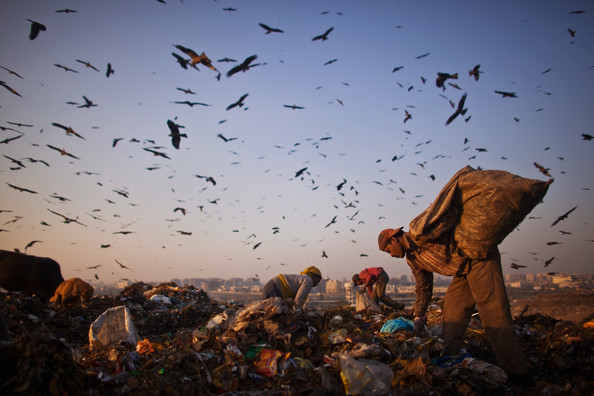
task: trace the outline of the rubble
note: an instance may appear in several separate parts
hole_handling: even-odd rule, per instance
[[[467,331],[465,349],[460,355],[446,356],[440,337],[442,299],[434,299],[429,307],[426,337],[415,336],[409,327],[412,311],[356,312],[354,307],[343,306],[326,309],[306,309],[296,317],[285,300],[276,298],[244,304],[214,301],[202,290],[165,283],[155,287],[140,282],[130,286],[114,297],[96,296],[81,305],[58,307],[15,293],[0,293],[0,309],[8,330],[9,340],[0,341],[0,394],[59,395],[67,394],[88,395],[193,395],[340,395],[351,394],[380,395],[443,395],[450,394],[477,395],[482,393],[506,395],[588,395],[594,387],[591,371],[594,358],[594,314],[577,323],[559,320],[542,314],[516,316],[515,323],[523,349],[532,366],[530,376],[521,382],[507,376],[495,363],[494,357],[485,339],[478,314],[473,317]],[[135,345],[124,341],[91,345],[90,326],[107,310],[123,306],[129,311],[138,339]],[[391,331],[381,331],[387,324]]]

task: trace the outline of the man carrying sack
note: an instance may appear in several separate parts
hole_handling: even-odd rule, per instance
[[[468,166],[458,172],[444,187],[433,204],[409,223],[410,232],[404,232],[402,227],[395,229],[384,229],[378,236],[379,249],[397,258],[406,258],[416,282],[414,333],[423,333],[427,319],[425,315],[432,296],[433,273],[454,277],[445,294],[443,309],[443,338],[446,344],[446,353],[457,354],[464,343],[464,334],[475,306],[478,310],[486,336],[500,365],[510,376],[521,378],[527,375],[529,364],[525,359],[516,333],[504,282],[498,245],[543,198],[553,180],[546,182],[523,178],[504,171],[478,171]]]

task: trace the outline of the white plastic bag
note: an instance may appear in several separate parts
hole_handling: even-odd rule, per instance
[[[100,315],[91,325],[89,331],[89,341],[91,349],[95,348],[106,347],[111,344],[123,341],[135,346],[140,339],[132,320],[131,314],[126,306],[119,306],[110,308]]]
[[[381,309],[377,303],[373,299],[368,292],[365,291],[361,292],[356,292],[356,306],[355,308],[356,312],[364,311],[373,312],[381,312]]]
[[[385,395],[390,393],[391,389],[391,385],[394,375],[392,369],[386,364],[375,360],[363,359],[357,359],[345,353],[340,353],[339,358],[341,369],[340,375],[343,381],[347,395]]]

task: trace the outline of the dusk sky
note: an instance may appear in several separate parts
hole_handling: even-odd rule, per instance
[[[0,4],[0,205],[0,248],[53,258],[60,263],[64,277],[105,281],[168,281],[173,278],[258,276],[264,282],[278,273],[296,273],[313,264],[327,277],[343,280],[367,267],[383,266],[391,277],[411,273],[406,263],[378,250],[376,237],[382,229],[404,226],[430,205],[445,183],[461,168],[501,169],[530,179],[549,180],[534,163],[546,169],[554,181],[544,199],[500,245],[504,273],[592,273],[594,246],[594,141],[588,140],[594,133],[594,10],[590,1],[236,1],[220,0],[48,1],[10,0]],[[206,55],[215,71],[201,63],[185,68],[175,58],[191,59],[184,48]],[[173,145],[168,120],[184,134],[177,150]],[[258,56],[242,72],[227,73],[252,55]],[[464,112],[445,125],[465,93]],[[32,41],[30,19],[45,26]],[[458,74],[437,87],[437,73]],[[478,80],[468,72],[479,65]],[[566,218],[553,225],[557,218],[575,208]],[[108,63],[115,72],[107,77]],[[260,23],[279,31],[269,32]]]

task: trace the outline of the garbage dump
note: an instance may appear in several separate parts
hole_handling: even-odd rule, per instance
[[[515,317],[516,330],[531,366],[530,377],[516,382],[494,363],[495,359],[485,338],[478,315],[473,316],[466,333],[466,343],[459,355],[445,355],[440,333],[442,299],[434,298],[429,308],[426,337],[414,336],[411,324],[412,312],[386,310],[357,312],[353,306],[346,305],[323,309],[306,309],[299,315],[294,315],[288,301],[276,297],[247,304],[214,301],[202,290],[167,282],[156,287],[139,282],[129,286],[116,296],[96,296],[82,304],[58,307],[40,301],[37,297],[11,293],[0,293],[0,310],[6,330],[0,333],[0,394],[57,395],[379,395],[480,395],[590,395],[594,386],[592,371],[594,360],[594,315],[576,322],[558,320],[543,314],[519,315]]]

